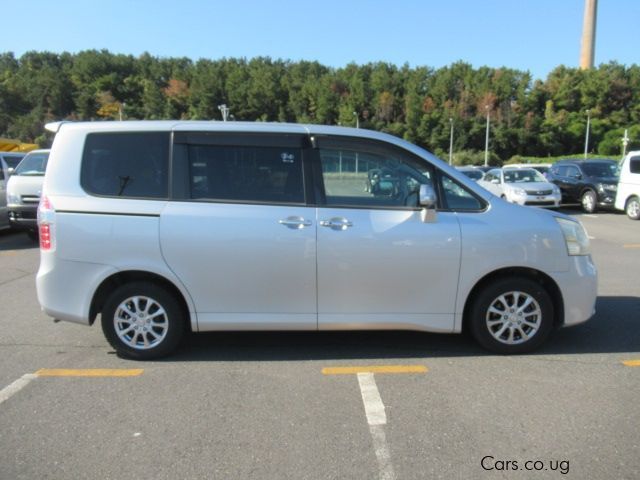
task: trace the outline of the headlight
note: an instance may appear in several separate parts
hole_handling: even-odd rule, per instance
[[[518,188],[513,188],[512,190],[512,194],[516,196],[526,196],[526,192],[524,189]]]
[[[590,244],[588,236],[582,224],[576,221],[559,218],[555,218],[561,228],[564,236],[567,248],[568,254],[572,256],[577,255],[588,255]]]
[[[617,185],[615,184],[603,184],[604,189],[608,191],[617,191]]]
[[[7,203],[10,204],[19,204],[21,203],[20,199],[20,195],[12,194],[8,193],[7,196]]]

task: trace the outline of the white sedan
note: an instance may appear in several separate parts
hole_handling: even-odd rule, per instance
[[[505,199],[510,202],[522,205],[528,205],[556,207],[560,204],[561,198],[561,193],[558,187],[554,184],[548,181],[536,170],[532,168],[507,168],[489,170],[478,184],[497,196]]]

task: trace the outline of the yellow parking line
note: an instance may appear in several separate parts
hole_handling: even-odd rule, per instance
[[[364,366],[342,367],[328,367],[322,369],[322,374],[327,375],[354,374],[363,373],[425,373],[429,370],[426,366],[420,365],[390,365],[388,366]]]
[[[45,369],[47,368],[38,370],[35,374],[39,377],[125,377],[138,376],[142,374],[144,370],[142,369]]]
[[[623,248],[640,248],[640,244],[625,244],[624,243]]]
[[[633,367],[639,367],[640,365],[640,360],[629,360],[621,362],[626,366]]]

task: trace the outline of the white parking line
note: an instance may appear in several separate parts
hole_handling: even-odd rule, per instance
[[[0,404],[18,392],[28,384],[34,379],[37,378],[37,374],[26,374],[21,377],[10,384],[1,390],[0,391]]]
[[[387,422],[384,404],[382,402],[374,377],[374,373],[359,373],[357,374],[366,415],[374,445],[374,450],[378,461],[379,469],[379,476],[380,480],[395,480],[396,476],[391,462],[390,453],[387,445],[385,433],[383,427]]]

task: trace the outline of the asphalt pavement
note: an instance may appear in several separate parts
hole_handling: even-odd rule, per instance
[[[640,479],[640,224],[614,212],[585,215],[569,209],[587,227],[600,277],[596,316],[582,325],[557,331],[543,348],[534,354],[507,357],[488,354],[466,336],[399,332],[289,333],[223,333],[190,335],[176,355],[162,361],[138,362],[120,359],[107,344],[98,325],[91,328],[52,320],[39,311],[34,282],[40,256],[37,247],[23,234],[0,232],[0,332],[0,468],[0,479],[399,479],[542,479],[547,478]]]

